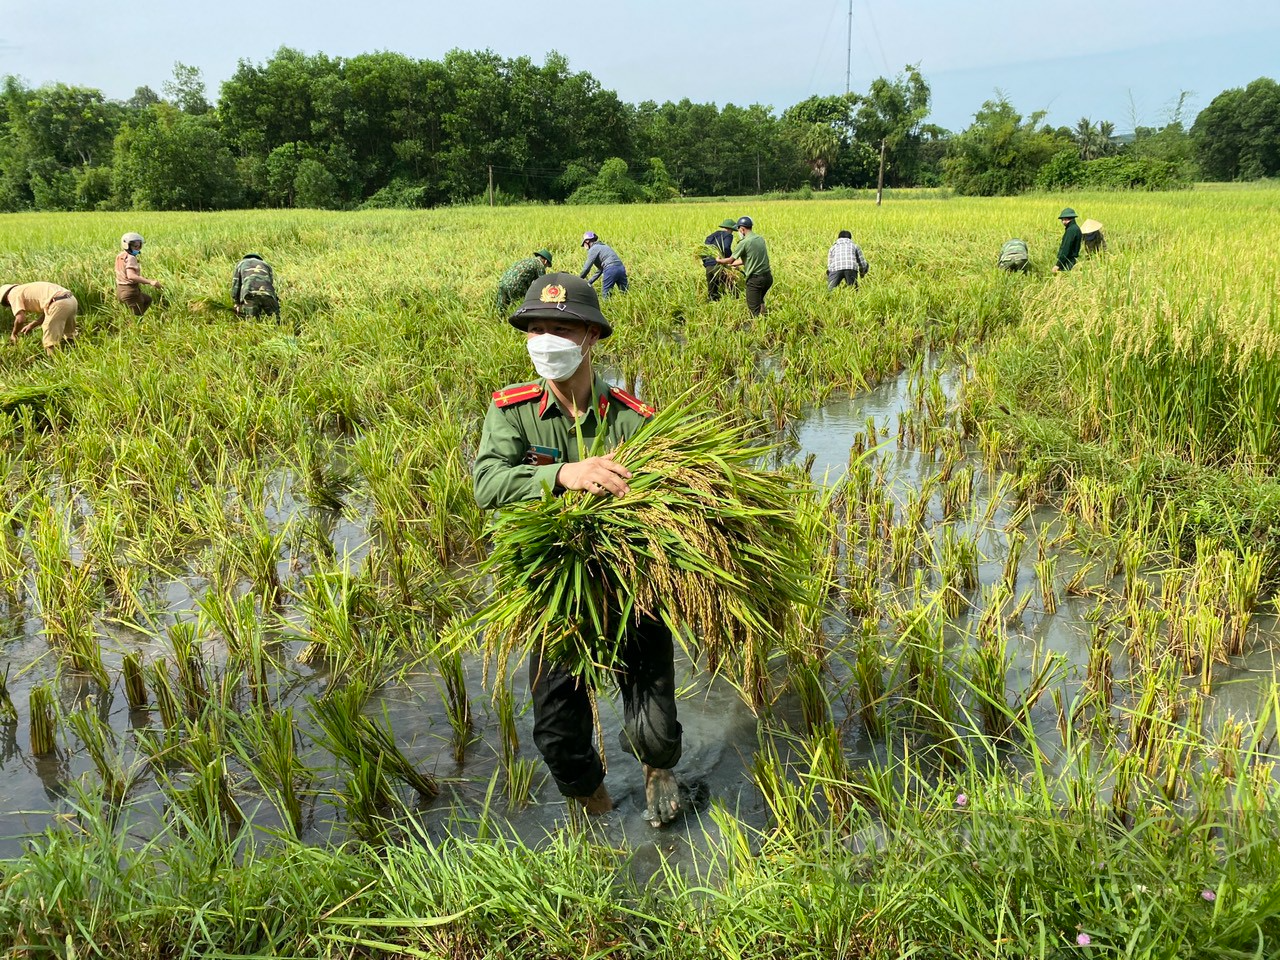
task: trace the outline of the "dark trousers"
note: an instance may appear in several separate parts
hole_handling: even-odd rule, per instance
[[[773,278],[770,271],[750,276],[745,281],[745,292],[748,309],[752,316],[759,316],[764,310],[764,304],[765,296],[773,283]]]
[[[828,271],[828,290],[834,290],[842,284],[850,286],[857,290],[859,271],[855,268]]]
[[[623,702],[624,722],[619,739],[623,749],[651,767],[666,769],[676,766],[682,751],[681,728],[676,715],[673,637],[663,622],[646,618],[630,630],[622,650],[623,667],[616,674]],[[539,649],[530,655],[529,673],[534,709],[534,741],[563,796],[589,797],[604,780],[604,767],[593,742],[594,726],[586,682],[554,662],[544,660]]]
[[[706,267],[707,288],[709,301],[717,301],[727,294],[735,293],[736,289],[729,283],[729,274],[722,265],[714,264]]]

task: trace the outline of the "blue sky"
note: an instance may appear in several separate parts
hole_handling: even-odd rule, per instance
[[[779,110],[813,93],[840,93],[845,89],[848,0],[817,0],[794,4],[749,0],[720,6],[688,0],[615,0],[611,3],[493,0],[471,3],[392,0],[260,0],[256,4],[145,0],[110,4],[95,0],[0,0],[0,74],[16,74],[32,85],[58,81],[97,87],[111,97],[125,99],[141,84],[159,90],[178,60],[201,68],[212,98],[241,58],[261,63],[282,45],[341,57],[381,49],[436,60],[451,48],[491,49],[504,56],[528,55],[539,62],[553,48],[629,102],[672,99],[769,104]],[[1191,91],[1192,116],[1222,90],[1267,74],[1280,79],[1280,1],[1234,0],[1218,5],[1180,0],[1076,0],[1069,4],[1031,0],[853,0],[852,90],[864,90],[875,76],[896,74],[905,63],[918,63],[934,92],[933,122],[959,130],[998,88],[1024,113],[1044,109],[1052,123],[1072,125],[1080,116],[1112,120],[1118,130],[1163,122],[1181,90]]]

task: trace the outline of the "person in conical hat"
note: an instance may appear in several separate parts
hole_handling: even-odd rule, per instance
[[[1082,233],[1084,251],[1091,254],[1105,251],[1107,246],[1103,231],[1103,224],[1093,219],[1086,219],[1080,226]]]

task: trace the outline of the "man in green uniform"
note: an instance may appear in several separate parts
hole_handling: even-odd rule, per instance
[[[753,222],[750,217],[744,216],[739,218],[736,225],[740,239],[730,256],[717,258],[717,263],[742,268],[747,305],[752,316],[759,316],[765,310],[764,299],[773,282],[767,248],[763,238],[753,232]]]
[[[262,315],[280,316],[280,305],[274,285],[273,270],[258,253],[246,253],[234,269],[231,290],[232,300],[236,313],[243,317],[253,318]]]
[[[543,276],[552,265],[552,256],[546,249],[540,249],[528,258],[521,259],[510,266],[499,278],[496,302],[497,308],[500,312],[504,311],[512,304],[521,301],[529,287],[534,281]]]
[[[1082,240],[1082,231],[1076,223],[1076,212],[1070,207],[1064,208],[1058,217],[1064,227],[1064,233],[1053,270],[1055,272],[1067,271],[1073,268],[1079,257]]]
[[[610,450],[642,428],[655,409],[595,375],[591,359],[595,344],[613,332],[592,286],[573,274],[553,273],[534,281],[509,323],[524,333],[538,380],[508,386],[492,394],[473,471],[475,499],[483,509],[492,509],[575,490],[601,497],[628,495],[630,472],[610,454],[584,456],[601,433]],[[676,818],[680,806],[678,786],[672,770],[682,754],[681,728],[676,715],[673,636],[661,620],[645,617],[632,624],[621,652],[622,668],[616,673],[625,712],[620,743],[642,763],[647,807],[643,815],[655,828]],[[546,660],[538,649],[530,656],[529,673],[535,715],[534,740],[562,794],[581,803],[588,813],[597,814],[612,810],[613,802],[604,784],[604,768],[593,741],[594,726],[590,695],[583,681],[562,664]]]

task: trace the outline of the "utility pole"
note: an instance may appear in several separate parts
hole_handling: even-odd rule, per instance
[[[848,11],[847,40],[846,71],[846,86],[845,91],[846,97],[851,91],[851,58],[852,36],[853,4],[853,0],[849,0]]]
[[[756,192],[758,196],[762,192],[761,187],[761,179],[760,156],[757,150],[756,157],[756,185],[757,187]]]
[[[876,206],[881,205],[882,199],[884,179],[886,142],[884,138],[882,138],[880,150],[880,156],[878,182],[876,200]]]
[[[492,208],[494,205],[494,195],[493,172],[493,168],[492,164],[488,164],[488,184],[489,204]]]

